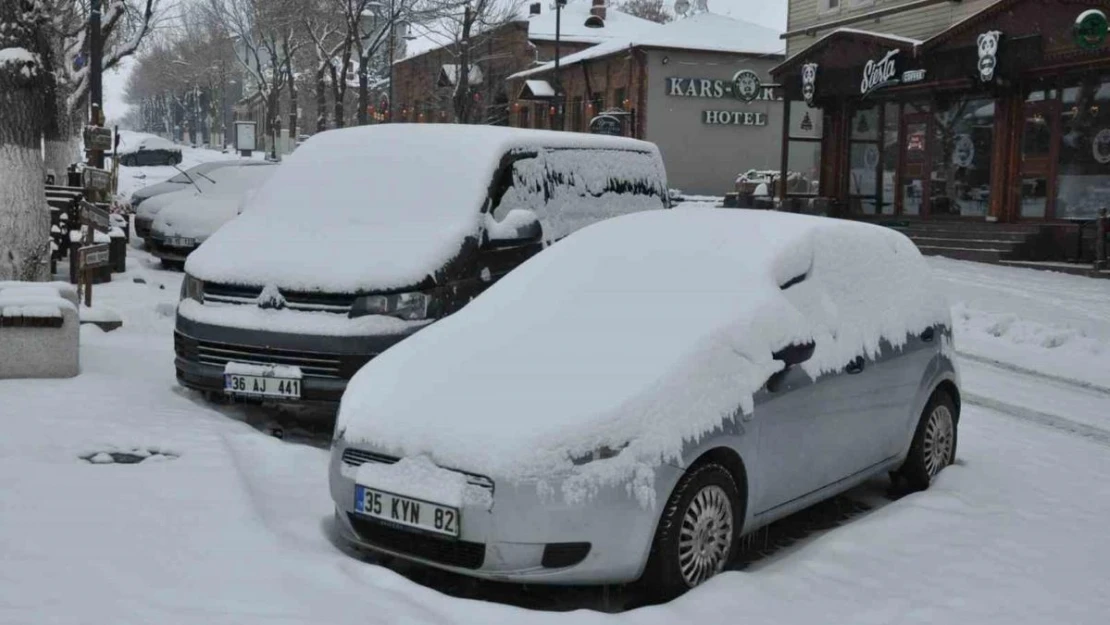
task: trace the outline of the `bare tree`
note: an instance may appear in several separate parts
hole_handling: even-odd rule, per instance
[[[48,278],[49,233],[50,221],[45,197],[43,170],[39,144],[45,124],[45,108],[54,88],[48,7],[43,2],[6,0],[0,3],[0,173],[0,253],[0,280],[44,280]]]
[[[626,0],[615,7],[622,12],[637,17],[662,24],[666,24],[674,20],[674,16],[668,9],[663,0]]]
[[[312,43],[314,66],[314,86],[316,106],[316,131],[321,132],[327,129],[327,90],[326,80],[329,71],[346,40],[344,28],[345,24],[338,20],[327,10],[331,4],[317,0],[306,7],[304,22],[304,30]]]

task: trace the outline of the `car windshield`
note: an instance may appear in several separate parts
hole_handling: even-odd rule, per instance
[[[167,181],[179,184],[190,184],[190,179],[195,180],[203,175],[208,175],[215,170],[237,164],[239,161],[215,161],[199,164],[174,176]]]

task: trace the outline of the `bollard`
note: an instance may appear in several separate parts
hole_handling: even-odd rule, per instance
[[[1107,268],[1106,247],[1105,243],[1106,233],[1107,209],[1102,207],[1099,212],[1099,216],[1096,225],[1095,255],[1094,264],[1094,271],[1100,271]]]

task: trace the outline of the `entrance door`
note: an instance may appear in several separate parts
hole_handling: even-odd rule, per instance
[[[903,114],[901,137],[901,167],[898,188],[901,215],[927,215],[929,199],[930,157],[931,136],[929,131],[930,125],[929,114]]]
[[[1055,127],[1058,123],[1058,102],[1054,101],[1025,102],[1021,143],[1021,161],[1019,166],[1020,192],[1020,219],[1045,219],[1053,217],[1055,205],[1055,182],[1058,157],[1058,142],[1052,140],[1058,135]]]

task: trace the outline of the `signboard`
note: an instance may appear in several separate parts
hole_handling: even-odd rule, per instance
[[[745,69],[737,72],[731,80],[697,78],[669,77],[666,83],[667,95],[674,97],[694,97],[715,99],[734,98],[745,102],[760,101],[781,101],[782,97],[776,94],[773,86],[763,85],[758,75],[754,71]]]
[[[86,201],[82,201],[82,223],[103,232],[107,232],[110,224],[110,212]]]
[[[1093,157],[1097,163],[1103,165],[1110,164],[1110,128],[1103,128],[1095,135],[1092,141],[1092,149]]]
[[[113,135],[111,129],[97,126],[90,126],[85,128],[83,137],[86,150],[95,151],[110,151],[113,147]]]
[[[1073,26],[1073,39],[1078,46],[1085,50],[1092,50],[1100,47],[1105,43],[1109,29],[1107,15],[1099,9],[1090,9],[1079,14]]]
[[[110,246],[106,243],[84,246],[78,249],[78,262],[82,269],[93,269],[107,266],[110,262]]]
[[[90,167],[86,167],[83,171],[83,185],[86,190],[95,191],[109,191],[111,186],[111,174],[106,170]]]
[[[249,152],[257,149],[256,136],[256,122],[250,121],[235,121],[236,135],[236,150],[243,152]]]
[[[997,64],[997,55],[1001,31],[994,30],[982,33],[977,37],[978,59],[977,69],[978,69],[981,82],[987,83],[991,81],[994,77]]]
[[[814,107],[814,100],[816,92],[816,83],[818,68],[818,63],[807,63],[802,66],[802,90],[804,101],[808,107]]]
[[[717,125],[758,126],[767,126],[767,113],[745,111],[705,110],[703,114],[702,120],[704,124]]]
[[[623,125],[622,120],[613,115],[603,114],[593,118],[590,122],[589,127],[591,133],[598,134],[616,136],[623,136]]]
[[[897,77],[896,60],[899,50],[891,50],[879,60],[869,60],[864,67],[860,88],[860,94],[864,97],[876,90],[887,86],[899,84],[900,80]]]

